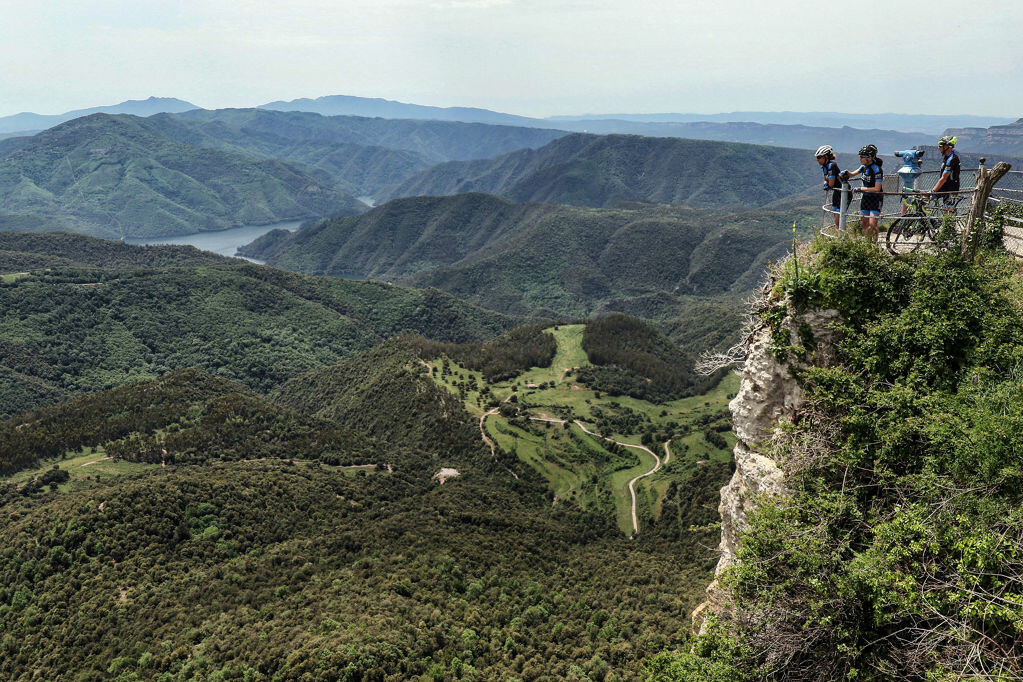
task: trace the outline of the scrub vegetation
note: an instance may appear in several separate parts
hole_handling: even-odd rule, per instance
[[[865,243],[842,240],[816,244],[800,258],[798,274],[791,260],[777,280],[765,322],[785,315],[788,308],[834,308],[843,316],[836,364],[797,372],[809,404],[776,453],[786,474],[791,497],[764,499],[749,521],[734,567],[723,577],[733,599],[732,612],[678,654],[658,656],[647,668],[648,677],[659,680],[1019,679],[1023,671],[1023,468],[1019,454],[1023,420],[1023,298],[1017,264],[1002,253],[982,252],[975,262],[964,262],[955,251],[890,258]],[[797,357],[811,340],[775,338],[778,357]]]

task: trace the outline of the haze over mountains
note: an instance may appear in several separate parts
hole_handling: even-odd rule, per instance
[[[669,113],[655,114],[599,114],[565,115],[535,118],[470,107],[441,107],[412,104],[377,98],[335,95],[273,102],[256,107],[268,110],[309,112],[329,116],[352,116],[482,123],[565,130],[573,132],[636,134],[655,136],[673,136],[815,149],[825,139],[839,151],[854,152],[868,139],[882,148],[908,148],[918,144],[933,143],[933,139],[948,129],[980,128],[1011,123],[1012,119],[992,116],[951,115],[866,114],[831,112],[767,112],[745,111],[710,114]],[[0,118],[0,136],[35,131],[75,117],[91,113],[127,113],[146,116],[158,113],[179,113],[196,107],[180,100],[152,97],[147,100],[126,102],[119,105],[79,110],[56,116],[21,114]]]
[[[149,116],[159,113],[171,113],[187,111],[198,108],[191,103],[175,98],[150,97],[144,100],[130,100],[114,105],[93,107],[70,111],[56,115],[44,115],[27,112],[8,116],[0,117],[0,133],[25,133],[31,131],[39,131],[73,119],[97,113],[118,114],[129,114],[137,116]]]

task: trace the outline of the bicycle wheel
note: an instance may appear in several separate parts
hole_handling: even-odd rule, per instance
[[[893,220],[886,233],[886,248],[892,254],[913,252],[918,249],[925,239],[925,229],[913,215]]]

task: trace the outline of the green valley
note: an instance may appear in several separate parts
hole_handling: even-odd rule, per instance
[[[656,406],[629,398],[601,398],[574,383],[562,368],[586,365],[581,324],[548,328],[536,325],[479,345],[440,344],[413,337],[396,338],[334,365],[296,377],[262,398],[237,383],[190,369],[27,413],[0,425],[0,437],[66,448],[65,457],[38,463],[0,481],[0,578],[0,676],[17,681],[41,674],[49,679],[374,679],[635,679],[646,657],[678,645],[713,565],[713,530],[700,529],[713,521],[717,489],[728,475],[727,455],[696,431],[717,425],[731,379],[709,394]],[[643,526],[634,540],[614,521],[622,502],[621,481],[638,463],[595,438],[520,416],[490,416],[485,428],[501,444],[491,451],[480,434],[478,391],[466,388],[472,373],[435,354],[441,348],[475,366],[494,368],[493,355],[522,374],[488,385],[487,400],[582,418],[633,443],[645,437],[614,420],[650,417],[639,428],[672,433],[672,458],[661,473],[638,486]],[[554,336],[555,346],[536,345],[549,367],[524,367],[535,355],[516,353],[517,344],[531,345],[547,328]],[[611,476],[609,492],[596,493],[588,478]],[[440,484],[434,475],[447,467],[459,474]]]
[[[661,518],[663,502],[669,486],[688,483],[697,467],[724,465],[726,472],[732,443],[726,401],[737,388],[737,377],[730,376],[704,395],[658,403],[593,390],[577,381],[578,370],[592,366],[582,346],[584,325],[561,325],[548,330],[557,341],[557,351],[548,367],[532,367],[512,379],[490,382],[479,372],[443,357],[429,361],[430,377],[463,400],[469,413],[479,416],[481,428],[499,449],[513,454],[542,474],[552,492],[552,504],[570,504],[614,515],[622,532],[633,534],[632,501],[628,482],[655,467],[655,455],[664,462],[656,475],[641,479],[636,485],[639,518],[644,526]],[[607,438],[634,446],[648,446],[652,453],[637,447],[614,445]]]

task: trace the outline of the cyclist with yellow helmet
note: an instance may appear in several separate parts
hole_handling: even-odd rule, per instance
[[[943,193],[943,200],[946,205],[951,205],[955,199],[955,195],[948,193],[960,191],[960,159],[954,148],[958,138],[952,136],[943,136],[938,141],[938,148],[942,156],[942,164],[939,177],[931,191],[933,193]]]

